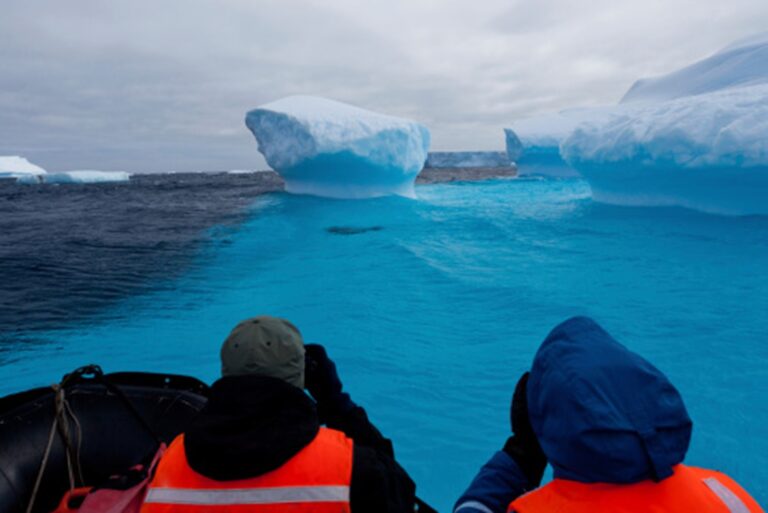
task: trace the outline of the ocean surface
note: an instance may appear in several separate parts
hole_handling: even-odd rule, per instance
[[[261,192],[275,188],[264,175],[142,175],[125,184],[26,186],[0,184],[0,395],[54,382],[71,369],[93,361],[108,371],[141,370],[191,374],[211,383],[218,376],[218,348],[232,326],[245,317],[263,313],[288,317],[303,331],[306,341],[323,343],[336,361],[346,388],[384,433],[393,439],[399,460],[416,480],[421,497],[446,512],[483,462],[504,443],[509,431],[508,410],[513,387],[551,327],[573,315],[590,315],[624,343],[659,366],[681,390],[695,424],[688,463],[727,471],[766,505],[768,495],[768,217],[725,217],[672,208],[629,208],[593,203],[587,183],[580,180],[510,180],[418,186],[418,200],[398,198],[346,201]]]

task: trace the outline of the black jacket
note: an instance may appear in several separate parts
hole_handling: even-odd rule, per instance
[[[278,379],[255,376],[224,377],[213,384],[208,403],[185,433],[185,451],[189,465],[198,473],[215,480],[233,480],[254,477],[278,468],[314,439],[319,429],[320,423],[315,402],[303,391]],[[356,406],[346,413],[330,415],[322,420],[328,427],[342,431],[354,441],[352,478],[350,496],[352,512],[360,513],[397,513],[414,511],[415,485],[405,471],[395,462],[392,444],[371,424],[362,408]]]

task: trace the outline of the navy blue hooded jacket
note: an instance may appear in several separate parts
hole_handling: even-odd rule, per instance
[[[528,383],[527,396],[531,424],[556,477],[586,483],[598,482],[620,484],[633,483],[648,479],[661,480],[671,475],[673,466],[683,461],[690,439],[692,424],[679,393],[664,375],[651,364],[619,343],[591,319],[577,316],[559,325],[548,335],[535,356]],[[529,490],[526,478],[510,455],[500,451],[483,467],[456,505],[456,512],[504,513],[512,500]]]

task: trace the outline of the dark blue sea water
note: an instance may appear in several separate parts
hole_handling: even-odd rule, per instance
[[[218,348],[231,327],[242,318],[265,312],[293,319],[309,341],[325,343],[354,399],[366,407],[375,423],[394,440],[398,457],[416,480],[424,498],[446,511],[485,459],[503,444],[508,432],[508,406],[513,386],[550,328],[571,315],[587,314],[667,373],[682,392],[694,421],[694,437],[687,463],[725,470],[741,482],[764,504],[768,496],[768,217],[716,217],[682,209],[614,207],[592,203],[587,184],[579,180],[513,180],[418,187],[419,200],[397,198],[345,201],[259,192],[268,187],[255,175],[203,175],[186,178],[165,175],[112,186],[2,187],[0,202],[0,394],[58,380],[62,373],[87,362],[98,362],[107,370],[158,370],[192,374],[212,382],[218,375]]]

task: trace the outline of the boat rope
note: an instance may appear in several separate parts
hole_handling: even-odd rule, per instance
[[[162,441],[120,388],[106,379],[100,367],[96,365],[88,365],[79,368],[63,377],[60,383],[51,386],[54,393],[54,405],[55,413],[41,463],[25,513],[32,513],[53,447],[56,433],[61,437],[64,447],[70,492],[85,482],[82,471],[81,458],[81,451],[83,435],[82,426],[66,397],[65,389],[73,383],[79,382],[84,379],[91,379],[95,382],[105,387],[107,391],[118,398],[160,448]],[[152,453],[157,453],[157,448]]]
[[[32,513],[40,487],[52,450],[57,431],[64,442],[70,491],[74,489],[78,482],[83,483],[83,478],[80,463],[80,444],[82,437],[82,430],[79,421],[73,412],[65,396],[64,379],[62,384],[53,384],[55,413],[40,466],[25,513]],[[77,440],[77,447],[73,442],[67,416],[71,417],[72,421],[75,425]]]
[[[42,479],[50,454],[52,448],[55,435],[57,430],[58,418],[55,417],[50,429],[47,444],[44,452],[42,461],[37,475],[26,511],[26,513],[31,513],[35,502]]]

